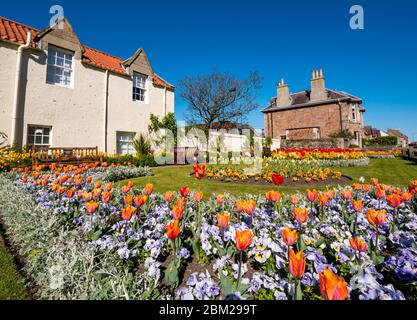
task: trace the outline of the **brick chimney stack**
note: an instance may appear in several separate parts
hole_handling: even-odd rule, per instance
[[[327,100],[327,95],[325,87],[325,80],[324,78],[322,69],[318,70],[313,70],[312,72],[311,87],[311,91],[310,100],[313,101]]]
[[[286,83],[285,85],[284,79],[281,79],[278,84],[277,89],[277,101],[276,105],[279,106],[287,106],[291,104],[291,101],[289,91],[289,87]]]

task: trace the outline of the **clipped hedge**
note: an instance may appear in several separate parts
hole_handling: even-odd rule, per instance
[[[102,160],[108,164],[116,164],[121,165],[132,164],[138,167],[142,166],[145,167],[156,167],[157,165],[153,155],[138,156],[128,155],[125,155],[121,156],[116,156],[104,157]]]
[[[58,215],[51,209],[39,206],[32,201],[31,196],[25,193],[22,189],[17,187],[4,175],[0,175],[0,217],[6,228],[6,234],[24,262],[24,272],[27,276],[27,285],[31,287],[37,287],[36,298],[47,299],[68,299],[72,300],[85,299],[145,299],[151,297],[154,287],[154,280],[145,275],[129,272],[129,267],[112,254],[100,251],[94,248],[78,231],[69,229],[63,226]]]

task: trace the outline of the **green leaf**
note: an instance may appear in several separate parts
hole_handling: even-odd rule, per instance
[[[301,285],[301,281],[299,280],[297,280],[295,296],[295,300],[302,300],[303,295]]]
[[[177,264],[175,260],[173,260],[168,266],[166,270],[165,271],[165,275],[164,280],[167,286],[173,287],[174,288],[178,285],[179,281]]]
[[[376,266],[377,266],[383,263],[385,260],[384,256],[380,255],[377,254],[379,253],[373,252],[371,255],[372,260]]]
[[[225,297],[229,295],[234,293],[234,287],[233,283],[230,278],[224,275],[222,270],[221,272],[220,270],[220,281],[222,289],[223,294]]]
[[[325,241],[326,239],[324,237],[320,237],[315,243],[315,247],[317,248],[321,246]]]
[[[92,237],[90,237],[92,241],[95,241],[99,239],[102,234],[101,230],[99,230],[95,232],[90,236]]]

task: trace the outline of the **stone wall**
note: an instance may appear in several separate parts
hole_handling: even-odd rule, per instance
[[[343,139],[320,139],[312,140],[308,139],[305,139],[301,140],[282,140],[281,143],[281,149],[302,149],[307,148],[311,149],[320,148],[344,148],[345,146]]]
[[[374,145],[370,146],[364,146],[363,150],[366,151],[383,151],[390,152],[395,151],[401,149],[401,148],[396,145]]]

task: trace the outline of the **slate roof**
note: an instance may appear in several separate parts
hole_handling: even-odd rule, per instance
[[[265,113],[284,110],[293,109],[304,107],[311,107],[319,105],[336,101],[339,99],[345,101],[350,101],[359,103],[362,103],[362,99],[342,91],[326,89],[327,95],[327,99],[319,101],[311,101],[310,98],[311,90],[306,90],[290,94],[291,103],[287,106],[276,106],[276,97],[271,98],[269,106],[268,106],[261,111]],[[362,106],[360,111],[364,112],[365,110]]]

